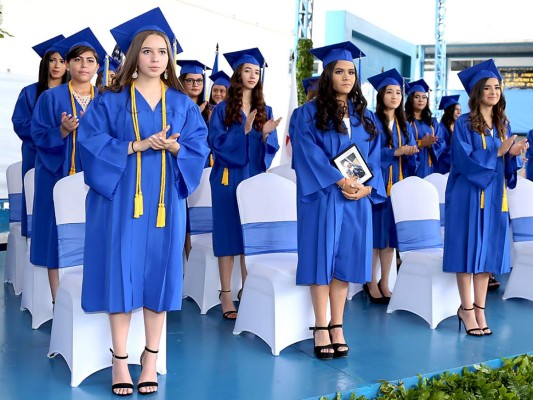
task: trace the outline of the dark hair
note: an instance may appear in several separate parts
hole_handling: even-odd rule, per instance
[[[204,81],[203,88],[196,101],[196,103],[199,107],[204,101],[205,91],[205,87],[206,83],[204,78]],[[206,106],[202,112],[202,116],[205,122],[208,122],[209,119],[210,109],[208,105],[206,105]],[[185,87],[185,80],[187,77],[188,73],[184,73],[186,74],[181,74],[178,78],[184,89],[184,93],[187,94]]]
[[[53,50],[46,53],[40,62],[39,69],[39,74],[38,78],[36,100],[37,100],[42,93],[49,88],[50,61],[50,60],[55,53],[62,59],[61,55],[57,51]],[[66,83],[68,80],[68,72],[65,72],[61,80],[61,83]]]
[[[244,64],[240,64],[235,70],[231,78],[226,99],[226,117],[225,115],[224,123],[227,127],[233,123],[242,124],[242,118],[241,111],[242,105],[243,85],[241,75]],[[267,120],[266,107],[264,99],[261,78],[261,73],[260,75],[257,84],[252,90],[251,99],[251,110],[257,110],[253,126],[256,130],[261,131]]]
[[[454,113],[455,115],[455,109],[458,104],[454,104],[452,105],[451,105],[446,108],[445,109],[440,122],[448,129],[451,134],[452,132],[451,126],[455,123]]]
[[[393,141],[392,135],[392,131],[389,127],[390,122],[385,112],[384,98],[388,85],[378,90],[377,94],[376,107],[376,115],[382,124],[387,139],[386,146],[392,147]],[[400,130],[405,141],[405,144],[408,144],[410,139],[407,129],[407,122],[405,113],[403,107],[403,92],[402,94],[402,98],[398,107],[394,110],[394,114],[395,118],[398,122]]]
[[[168,87],[172,87],[185,93],[183,86],[176,76],[175,66],[172,57],[172,49],[166,35],[161,32],[149,30],[150,31],[142,31],[135,36],[127,52],[125,61],[109,87],[104,88],[104,91],[110,90],[114,92],[121,92],[125,86],[129,86],[135,80],[131,77],[137,68],[137,61],[143,44],[147,37],[151,35],[156,35],[162,37],[165,41],[167,49],[168,61],[166,70],[167,74],[167,78],[165,78],[163,73],[160,78]]]
[[[417,92],[412,92],[414,93],[409,94],[406,101],[405,107],[405,111],[407,118],[407,122],[414,122],[415,120],[414,109],[413,105],[414,97]],[[433,126],[433,122],[432,115],[429,105],[430,102],[429,93],[427,95],[427,103],[425,108],[421,112],[421,120],[429,126]]]
[[[483,116],[480,111],[481,100],[483,96],[484,88],[486,83],[489,78],[483,78],[475,84],[474,88],[471,91],[469,101],[470,114],[469,118],[471,122],[472,129],[480,134],[489,135],[488,130],[488,126]],[[502,90],[501,95],[497,104],[492,107],[492,111],[493,127],[495,125],[502,141],[505,139],[509,122],[505,113],[506,101]],[[500,86],[501,88],[501,81],[499,81]]]
[[[316,128],[322,131],[330,130],[331,124],[337,133],[347,134],[347,129],[342,121],[345,114],[347,105],[342,103],[337,100],[337,94],[333,88],[332,77],[336,62],[332,62],[325,67],[318,81],[318,91],[315,99],[317,108],[316,121]],[[367,106],[367,102],[362,93],[356,73],[355,78],[355,82],[353,87],[348,95],[348,101],[352,100],[354,107],[354,116],[357,115],[364,128],[371,136],[369,140],[376,138],[378,134],[376,127],[373,121],[365,115]]]
[[[66,60],[67,62],[75,58],[88,51],[92,52],[97,62],[99,61],[98,55],[94,49],[88,46],[84,45],[78,45],[70,49],[66,56]]]
[[[218,86],[222,86],[226,88],[226,93],[227,95],[228,88],[224,85],[217,84],[213,83],[213,85],[211,85],[210,93],[209,98],[209,104],[213,106],[217,105],[217,104],[213,98],[213,89],[215,85]]]

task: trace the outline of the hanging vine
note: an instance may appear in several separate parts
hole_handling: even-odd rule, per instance
[[[301,105],[306,102],[306,96],[302,81],[307,78],[312,77],[313,70],[314,56],[308,51],[312,48],[313,44],[311,39],[299,39],[297,47],[296,76],[297,84],[298,100],[298,104]]]

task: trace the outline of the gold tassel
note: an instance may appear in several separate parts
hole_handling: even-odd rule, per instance
[[[484,209],[485,198],[485,194],[483,189],[481,192],[480,207],[482,209]]]
[[[509,211],[508,206],[507,192],[506,190],[505,183],[505,179],[504,182],[503,194],[502,203],[502,207],[501,211],[503,212],[507,212]]]
[[[134,218],[138,218],[143,215],[143,198],[142,193],[136,193],[134,199]]]
[[[228,186],[229,184],[229,171],[227,167],[225,167],[223,171],[221,184],[225,186]]]
[[[164,203],[158,205],[158,210],[156,223],[156,227],[161,228],[161,227],[165,227],[166,215],[166,211]]]
[[[214,158],[212,154],[210,154],[209,157],[209,166],[212,167],[213,167],[214,163]]]
[[[69,172],[69,175],[73,175],[76,174],[76,171],[74,167],[72,166]]]
[[[387,187],[387,192],[386,192],[388,197],[390,197],[391,190],[392,184],[392,167],[391,165],[389,173],[389,177]]]

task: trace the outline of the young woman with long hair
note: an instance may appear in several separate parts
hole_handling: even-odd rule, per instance
[[[394,250],[398,245],[395,224],[390,196],[390,191],[393,184],[409,176],[414,175],[418,164],[418,149],[410,126],[407,122],[403,107],[403,79],[397,70],[392,69],[367,79],[377,91],[376,112],[377,130],[381,138],[381,171],[386,187],[386,201],[379,204],[373,205],[373,246],[372,277],[363,287],[371,302],[379,304],[386,304],[390,301],[391,292],[388,285],[390,271]],[[379,257],[381,267],[381,280],[377,282],[377,261]]]
[[[210,90],[209,102],[211,109],[222,101],[226,99],[228,89],[230,85],[230,77],[223,71],[218,71],[209,77],[213,83]]]
[[[244,260],[243,240],[236,196],[236,188],[241,181],[266,171],[269,167],[279,147],[276,129],[281,119],[274,120],[271,107],[265,104],[260,70],[264,63],[264,59],[259,49],[255,48],[223,54],[233,70],[227,98],[216,106],[210,119],[208,139],[214,158],[214,163],[210,177],[212,197],[213,225],[213,242],[214,254],[218,259],[221,286],[220,297],[224,319],[234,320],[238,317],[231,294],[231,278],[234,260],[234,256],[240,256],[242,281],[243,285],[247,274]]]
[[[299,108],[291,117],[291,140],[293,148],[293,163],[297,178],[297,198],[298,260],[296,284],[310,286],[315,318],[314,334],[314,354],[319,359],[328,359],[348,356],[349,347],[344,338],[343,317],[349,282],[364,283],[370,278],[372,254],[372,239],[371,204],[385,200],[385,192],[380,167],[380,140],[373,114],[366,108],[367,102],[362,94],[353,59],[361,57],[363,53],[350,41],[309,50],[323,62],[324,68],[318,83],[318,91],[316,97]],[[373,178],[362,184],[353,176],[348,178],[331,162],[335,157],[352,145],[356,146],[373,173]],[[331,311],[331,321],[326,320],[328,299]]]
[[[182,253],[185,231],[185,199],[199,184],[203,165],[208,152],[206,142],[207,130],[198,108],[183,91],[175,72],[170,41],[175,36],[160,10],[156,8],[111,30],[120,48],[127,52],[124,64],[109,88],[101,94],[85,115],[80,126],[80,145],[86,183],[90,186],[86,202],[87,212],[82,297],[82,308],[88,312],[105,312],[109,314],[113,348],[112,392],[120,397],[133,394],[133,385],[128,366],[126,346],[132,311],[139,308],[143,309],[146,342],[140,361],[142,369],[136,386],[139,394],[149,394],[158,391],[156,363],[166,312],[181,309],[183,265]]]
[[[67,82],[67,77],[66,64],[54,45],[65,38],[62,34],[32,47],[41,58],[39,68],[38,81],[22,89],[17,100],[13,113],[12,120],[14,130],[22,142],[21,150],[22,158],[22,178],[31,169],[35,166],[36,151],[35,146],[31,137],[31,121],[34,108],[37,101],[42,92],[46,90]],[[22,202],[21,235],[28,236],[27,216],[26,204],[24,200]],[[25,192],[23,184],[23,197]]]
[[[440,127],[436,119],[432,115],[429,105],[429,87],[423,79],[421,79],[406,85],[406,89],[407,99],[405,105],[405,110],[407,121],[412,128],[416,143],[420,151],[419,155],[420,161],[419,165],[416,171],[416,175],[422,178],[436,171],[436,165],[440,156],[445,150],[445,145],[441,135]]]
[[[32,264],[48,268],[52,298],[54,302],[59,282],[58,240],[53,201],[53,187],[59,179],[82,170],[79,154],[79,147],[77,139],[77,129],[83,114],[97,93],[91,82],[99,66],[98,59],[106,53],[90,29],[86,28],[56,44],[61,55],[65,60],[70,76],[69,82],[43,92],[37,101],[32,118],[31,135],[37,151],[35,166],[35,189],[32,228],[32,243],[30,251],[30,260]]]
[[[443,271],[456,273],[461,304],[457,312],[460,328],[462,322],[468,335],[480,336],[493,334],[486,321],[485,310],[489,273],[500,274],[510,272],[509,218],[506,189],[515,187],[519,165],[519,156],[528,149],[527,139],[515,143],[516,136],[511,133],[509,122],[505,113],[506,102],[502,92],[501,77],[492,59],[490,59],[462,71],[458,75],[469,96],[469,112],[460,116],[455,124],[452,139],[452,162],[446,190],[445,215],[446,221],[463,221],[447,224],[444,245]],[[472,280],[474,295],[472,299]]]
[[[459,103],[460,95],[442,96],[439,106],[439,110],[444,110],[440,123],[441,137],[445,144],[445,148],[438,160],[436,171],[442,174],[446,174],[450,171],[451,157],[451,139],[455,123],[458,118],[461,114],[461,107]]]
[[[187,95],[197,104],[206,124],[208,125],[211,112],[208,102],[205,98],[205,74],[206,70],[211,68],[196,60],[178,60],[177,64],[181,66],[179,79],[183,86]]]

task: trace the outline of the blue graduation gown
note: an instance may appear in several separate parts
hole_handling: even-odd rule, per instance
[[[63,138],[60,131],[62,111],[72,115],[72,107],[68,84],[63,84],[42,93],[38,100],[32,117],[31,136],[35,144],[37,153],[35,163],[35,184],[34,203],[32,221],[32,243],[30,253],[30,260],[32,264],[52,268],[58,268],[58,241],[53,199],[53,186],[62,178],[68,175],[71,165],[72,133]],[[79,153],[79,147],[76,143],[75,160],[76,172],[82,171]],[[75,99],[75,104],[78,117],[83,109]]]
[[[526,152],[525,156],[528,160],[525,167],[526,171],[526,178],[533,181],[533,130],[530,130],[527,136],[527,139],[530,146]]]
[[[438,141],[429,147],[420,148],[419,157],[420,162],[416,170],[416,175],[421,178],[423,178],[436,171],[436,165],[441,154],[445,151],[446,147],[439,124],[435,118],[432,118],[433,124],[433,130],[431,126],[420,120],[416,120],[410,123],[417,146],[424,136],[432,134],[432,131],[438,137]]]
[[[223,124],[226,113],[226,101],[222,101],[214,109],[210,119],[208,139],[214,156],[214,164],[210,176],[212,199],[213,225],[213,248],[215,257],[238,255],[244,253],[241,227],[236,196],[236,189],[239,183],[245,179],[266,171],[269,167],[279,147],[276,129],[269,134],[265,143],[262,138],[262,133],[253,128],[248,134],[244,134],[245,114],[241,111],[243,123],[232,123],[228,128]],[[222,177],[224,168],[228,168],[228,186],[222,185]],[[272,109],[266,105],[267,121],[272,117]]]
[[[471,129],[468,113],[459,117],[455,125],[452,137],[452,162],[446,190],[445,209],[446,232],[444,244],[443,271],[448,272],[479,273],[488,272],[499,274],[510,272],[509,227],[509,215],[507,211],[502,211],[502,201],[504,186],[515,188],[518,168],[517,158],[507,154],[503,157],[497,157],[497,152],[501,144],[498,132],[494,128],[494,137],[485,136],[487,149],[483,149],[481,135]],[[482,189],[484,193],[484,209],[480,207]],[[513,135],[509,126],[507,136]]]
[[[22,89],[16,102],[12,117],[12,121],[14,130],[22,142],[21,150],[22,158],[22,174],[23,180],[26,173],[35,166],[36,150],[31,135],[31,120],[36,101],[38,83],[34,83]],[[23,236],[27,236],[27,213],[25,199],[24,180],[22,192],[23,196],[21,222],[21,232]]]
[[[394,157],[394,152],[399,146],[397,124],[394,124],[392,130],[392,149],[387,144],[387,138],[381,121],[376,118],[377,122],[377,128],[381,138],[381,170],[385,187],[387,189],[392,165],[392,184],[397,183],[400,179],[399,173],[400,169],[400,158],[401,160],[403,178],[414,175],[419,165],[419,153],[409,156]],[[386,200],[379,204],[373,204],[372,208],[373,216],[373,248],[382,249],[389,247],[394,248],[398,247],[397,237],[395,223],[390,196],[387,196]],[[415,146],[416,144],[411,126],[407,123],[407,130],[409,137],[408,145]],[[404,136],[401,134],[402,145],[406,145]]]
[[[441,122],[439,125],[442,138],[445,144],[445,148],[438,159],[437,165],[436,172],[443,174],[447,174],[450,170],[451,162],[451,142],[452,132]]]
[[[371,204],[383,201],[386,196],[380,166],[380,136],[369,142],[370,134],[366,132],[358,117],[353,115],[353,103],[349,101],[351,135],[338,133],[333,128],[323,131],[317,130],[315,118],[317,110],[315,101],[309,101],[292,114],[290,125],[294,167],[297,177],[297,202],[298,260],[296,283],[300,285],[328,285],[333,278],[343,281],[363,283],[370,280],[372,257],[372,217]],[[335,183],[344,177],[331,162],[332,158],[351,145],[355,143],[375,176],[364,184],[373,187],[371,195],[357,201],[347,200]],[[374,115],[368,110],[366,116],[374,121]]]
[[[90,187],[86,201],[86,227],[82,297],[82,307],[85,311],[126,312],[143,307],[159,312],[181,309],[182,292],[182,255],[185,233],[185,199],[199,184],[208,148],[206,144],[207,129],[197,106],[184,94],[172,88],[166,90],[167,124],[171,127],[168,135],[180,133],[178,140],[181,146],[177,157],[166,151],[166,176],[165,195],[166,227],[156,228],[156,220],[160,189],[162,152],[149,149],[141,154],[141,182],[144,212],[140,218],[133,218],[136,180],[136,154],[128,155],[129,142],[135,140],[131,110],[130,87],[119,93],[106,92],[93,102],[85,114],[79,129],[79,138],[85,181]],[[136,97],[140,137],[144,139],[162,129],[162,104],[160,100],[154,111],[137,90]]]

